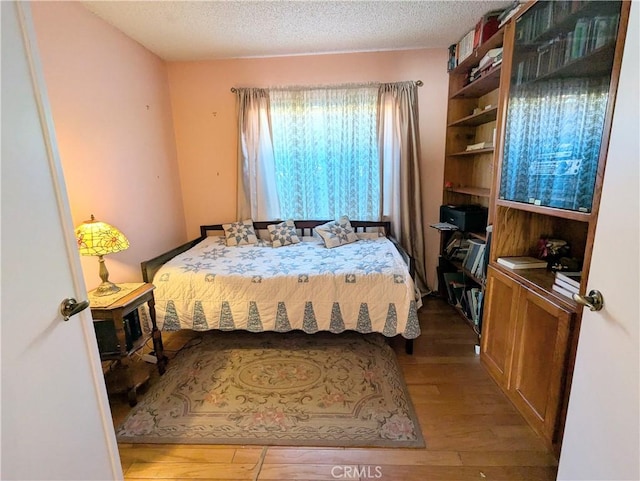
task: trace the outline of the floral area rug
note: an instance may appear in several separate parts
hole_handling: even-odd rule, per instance
[[[300,332],[280,333],[260,333],[207,331],[202,334],[200,343],[180,351],[170,363],[165,374],[153,385],[116,430],[119,442],[140,443],[254,444],[258,445],[424,447],[422,434],[394,353],[381,335],[348,332],[337,335],[328,333],[306,334]]]

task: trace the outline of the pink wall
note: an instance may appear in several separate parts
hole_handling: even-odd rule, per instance
[[[231,87],[258,87],[347,83],[352,82],[422,80],[425,85],[419,89],[424,223],[427,247],[427,270],[429,287],[435,288],[439,235],[427,225],[437,221],[442,200],[442,187],[448,81],[446,69],[447,53],[445,49],[423,49],[403,51],[305,56],[168,63],[169,80],[187,229],[189,237],[196,237],[200,224],[236,221],[237,135],[235,97],[230,91]]]
[[[32,9],[39,47],[74,224],[78,225],[92,215],[117,227],[129,238],[131,246],[128,250],[108,256],[106,262],[113,282],[129,282],[141,280],[140,262],[167,250],[186,240],[185,220],[181,195],[166,66],[162,60],[85,9],[79,2],[32,2]],[[91,289],[99,284],[97,257],[83,257],[82,262],[87,288]]]

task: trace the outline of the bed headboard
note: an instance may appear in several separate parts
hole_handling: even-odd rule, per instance
[[[161,267],[165,263],[179,254],[191,248],[206,238],[209,231],[216,232],[224,231],[222,224],[216,224],[212,225],[204,225],[200,226],[200,237],[186,243],[158,256],[141,263],[141,268],[144,282],[152,282],[155,274]],[[394,244],[407,264],[412,278],[415,273],[413,259],[400,245],[391,235],[391,223],[387,221],[357,221],[351,220],[350,222],[353,228],[358,232],[366,232],[367,229],[374,228],[382,228],[385,234]],[[314,228],[325,223],[331,221],[323,220],[298,220],[294,222],[296,227],[303,236],[312,236]],[[268,226],[282,221],[254,221],[254,229],[259,230],[266,230]]]
[[[351,220],[350,223],[356,232],[364,232],[370,228],[383,228],[385,236],[390,236],[390,222],[386,221],[357,221]],[[330,220],[295,220],[294,223],[302,236],[309,236],[313,235],[313,229],[320,225],[330,222]],[[200,227],[201,239],[207,236],[208,231],[224,231],[222,224],[216,224],[214,225],[203,225]],[[266,230],[268,225],[276,224],[283,221],[254,221],[254,230]]]

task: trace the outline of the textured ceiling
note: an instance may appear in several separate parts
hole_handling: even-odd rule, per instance
[[[427,48],[443,48],[457,41],[488,11],[505,8],[512,1],[429,1],[330,1],[164,1],[88,1],[82,2],[88,9],[165,60],[171,61],[273,56]]]

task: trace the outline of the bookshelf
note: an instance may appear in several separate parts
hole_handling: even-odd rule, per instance
[[[473,150],[466,150],[469,145],[484,142],[494,145],[494,131],[497,122],[499,91],[502,63],[490,67],[473,81],[469,82],[470,71],[477,67],[488,52],[502,46],[504,31],[503,27],[481,44],[467,57],[449,72],[449,97],[447,113],[447,126],[444,173],[444,183],[448,186],[444,191],[443,204],[479,204],[489,209],[495,149],[490,147]]]
[[[485,239],[458,231],[448,231],[446,245],[442,248],[441,281],[441,294],[467,322],[479,338],[482,328],[481,319],[482,307],[484,292],[483,288],[486,269],[487,244]]]
[[[493,231],[486,286],[481,349],[481,362],[534,429],[559,454],[582,311],[572,299],[554,290],[555,274],[547,269],[511,270],[497,263],[497,258],[511,256],[537,256],[540,238],[565,240],[571,248],[567,258],[579,263],[582,272],[580,293],[586,288],[614,105],[630,4],[622,1],[597,2],[560,0],[555,2],[529,2],[504,28],[504,51],[496,122],[495,167],[489,202]],[[592,124],[579,122],[579,113],[588,111]]]
[[[490,202],[492,191],[495,152],[494,133],[497,123],[501,74],[503,67],[500,55],[488,62],[485,69],[479,75],[475,70],[489,58],[489,53],[503,46],[504,28],[498,30],[496,21],[496,32],[487,39],[483,39],[471,54],[449,71],[449,93],[447,113],[446,146],[445,151],[443,205],[479,205],[486,208],[490,218]],[[452,261],[447,255],[446,248],[452,237],[452,233],[441,233],[441,254],[438,269],[439,274],[440,294],[448,300],[475,331],[479,339],[481,332],[481,322],[479,318],[482,308],[482,299],[484,295],[484,270],[481,275],[464,266],[462,261]],[[470,310],[451,295],[448,283],[450,278],[460,279],[466,291],[473,291],[474,309]],[[468,241],[486,242],[486,224],[474,232],[463,232],[456,234]],[[470,145],[487,143],[486,147],[467,150]],[[473,70],[475,79],[469,82]],[[483,21],[492,15],[488,14]]]

